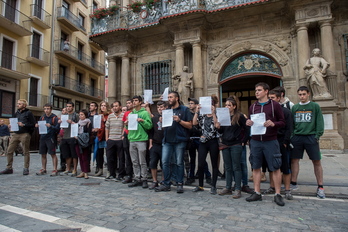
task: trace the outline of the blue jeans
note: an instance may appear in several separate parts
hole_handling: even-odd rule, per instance
[[[181,184],[183,183],[184,173],[184,154],[186,147],[186,142],[180,142],[178,143],[163,143],[162,150],[162,163],[164,178],[164,185],[169,186],[172,174],[172,171],[175,175],[176,182]],[[172,159],[175,162],[171,169]]]
[[[235,185],[235,189],[237,190],[241,190],[242,169],[241,168],[242,147],[241,145],[235,145],[227,148],[222,151],[225,169],[226,181],[226,188],[231,190],[232,186],[232,178],[234,175]]]

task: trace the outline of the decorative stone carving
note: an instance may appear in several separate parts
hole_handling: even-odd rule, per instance
[[[182,100],[185,101],[190,97],[193,92],[193,73],[188,73],[188,68],[189,67],[185,66],[183,67],[183,71],[178,74],[172,76],[173,84],[172,83],[173,89],[173,90],[178,92]]]
[[[313,52],[313,57],[309,59],[304,67],[305,72],[308,84],[309,84],[312,90],[313,98],[313,100],[326,100],[333,99],[332,95],[329,92],[324,78],[326,77],[326,72],[330,65],[324,58],[320,57],[320,49],[316,48],[314,48],[312,54]]]
[[[268,44],[263,47],[263,48],[266,53],[267,53],[271,52],[272,48],[271,44]]]
[[[280,59],[278,63],[283,67],[287,65],[288,63],[288,59],[284,58],[281,59],[281,61]]]
[[[226,48],[230,46],[230,44],[225,45],[227,46],[218,46],[210,47],[208,51],[209,59],[209,63],[212,64],[216,57],[218,57],[222,51],[226,49]],[[228,53],[223,54],[227,57],[228,57],[232,56],[232,52],[225,51]]]
[[[252,46],[252,45],[250,41],[247,41],[242,44],[242,48],[245,50],[250,50]]]

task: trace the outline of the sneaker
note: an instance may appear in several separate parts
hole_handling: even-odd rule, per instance
[[[195,181],[196,180],[192,178],[188,178],[186,182],[185,181],[185,185],[190,185],[194,183]]]
[[[29,175],[29,169],[28,168],[24,168],[23,171],[23,175]]]
[[[267,180],[266,173],[261,173],[261,182],[266,182]]]
[[[98,169],[100,170],[94,175],[97,176],[102,176],[103,174],[103,170],[102,169]]]
[[[296,185],[290,184],[290,190],[293,191],[298,190],[299,189],[298,185]]]
[[[59,171],[56,170],[52,171],[53,172],[49,175],[52,176],[57,176],[58,174],[58,172]]]
[[[142,186],[143,183],[142,182],[138,180],[133,180],[135,181],[129,184],[128,183],[128,187],[133,187]]]
[[[0,172],[0,175],[5,174],[13,174],[13,169],[6,168],[6,169]]]
[[[232,195],[232,190],[230,189],[224,188],[220,191],[219,192],[218,194],[222,196],[223,195]]]
[[[43,175],[47,173],[47,171],[43,169],[40,170],[40,171],[35,174],[38,175]]]
[[[274,197],[274,200],[276,204],[280,206],[284,206],[285,204],[281,195],[280,194],[276,194]]]
[[[96,166],[95,173],[95,174],[99,173],[100,169],[97,167]]]
[[[255,191],[250,197],[246,198],[246,201],[250,202],[255,201],[262,201],[262,195],[261,194],[257,194]]]
[[[215,195],[217,194],[217,190],[216,187],[211,187],[210,192],[210,194]]]
[[[116,180],[114,181],[118,180],[116,181],[122,181],[124,177],[119,175],[115,178]]]
[[[65,171],[60,173],[60,176],[64,176],[69,174],[69,171],[67,170]]]
[[[177,186],[177,193],[184,193],[183,184],[178,183]]]
[[[324,188],[318,188],[317,191],[317,197],[323,199],[325,198]]]
[[[274,194],[275,193],[275,189],[271,187],[268,188],[268,189],[262,192],[262,194]]]
[[[293,200],[293,195],[292,195],[290,190],[286,190],[285,193],[285,199],[289,200]]]
[[[115,180],[115,176],[110,175],[105,177],[105,181],[110,181]]]
[[[170,191],[171,190],[170,186],[162,185],[160,186],[155,188],[156,193],[157,192],[166,191]]]
[[[125,178],[122,182],[123,184],[127,184],[132,182],[132,178],[129,176],[125,177]]]
[[[246,193],[252,194],[254,192],[248,185],[244,185],[241,190],[242,191]]]
[[[197,186],[191,191],[195,192],[204,191],[204,188],[202,187]]]
[[[207,184],[211,184],[212,179],[210,178],[212,177],[206,177],[206,182]]]
[[[149,186],[148,185],[148,181],[147,180],[143,180],[142,183],[142,188],[148,188]]]
[[[149,190],[152,190],[156,188],[157,186],[158,188],[158,182],[152,182],[151,187],[150,185]]]
[[[71,174],[71,177],[76,177],[77,176],[77,172],[75,171],[74,170]]]
[[[241,190],[236,190],[232,196],[233,199],[237,199],[241,198]]]

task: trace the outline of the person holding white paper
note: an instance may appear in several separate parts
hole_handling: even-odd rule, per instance
[[[193,125],[199,125],[200,130],[202,131],[202,135],[200,137],[200,142],[198,152],[198,169],[199,185],[192,191],[194,192],[203,191],[204,171],[205,164],[208,152],[210,153],[213,174],[212,177],[211,188],[210,193],[214,195],[217,193],[216,185],[218,173],[219,144],[219,136],[218,130],[219,124],[216,116],[215,105],[215,101],[210,96],[210,110],[211,114],[200,114],[201,105],[197,106],[193,119]]]
[[[130,153],[133,165],[134,175],[134,181],[127,186],[132,187],[141,186],[144,188],[148,188],[147,175],[146,151],[147,147],[146,147],[148,139],[148,132],[152,127],[152,123],[150,114],[141,106],[143,100],[141,96],[133,96],[133,104],[134,108],[131,114],[129,114],[129,117],[134,114],[138,115],[137,121],[138,123],[137,130],[132,130],[128,127],[129,131],[128,138],[130,142]]]
[[[243,114],[239,110],[239,101],[236,96],[232,96],[226,99],[225,107],[229,110],[229,116],[230,125],[220,126],[219,131],[222,135],[221,137],[223,150],[222,151],[224,163],[226,179],[226,187],[219,192],[219,195],[232,195],[232,181],[234,178],[235,184],[235,191],[232,197],[236,199],[240,198],[242,189],[241,187],[242,177],[242,171],[243,147],[248,141],[250,132],[250,128],[246,124],[246,119]]]
[[[79,119],[78,120],[78,115],[74,110],[74,103],[69,101],[66,105],[67,112],[68,116],[68,128],[63,128],[63,138],[61,139],[60,148],[62,157],[66,160],[66,170],[63,172],[59,174],[64,175],[68,175],[71,170],[71,165],[73,162],[73,167],[72,176],[76,176],[77,172],[78,156],[77,156],[75,147],[77,143],[77,140],[73,137],[71,137],[71,124],[77,123]],[[57,122],[61,123],[61,119]]]
[[[47,173],[46,167],[47,165],[47,154],[50,154],[52,159],[53,169],[51,176],[57,176],[58,172],[57,171],[58,160],[56,155],[57,137],[58,132],[59,134],[60,127],[59,129],[58,117],[54,114],[52,112],[52,105],[50,104],[45,104],[43,108],[44,108],[44,115],[40,117],[39,122],[44,122],[46,127],[47,127],[47,133],[45,134],[41,134],[40,136],[39,147],[39,154],[41,154],[41,159],[42,167],[40,171],[35,174],[39,175],[43,175]],[[37,128],[38,124],[36,124]]]
[[[88,117],[88,111],[84,109],[80,110],[79,114],[78,129],[78,136],[74,139],[77,139],[77,143],[75,147],[78,157],[80,165],[81,173],[75,177],[79,178],[83,178],[88,179],[88,174],[90,171],[91,147],[89,144],[91,132],[92,130],[92,123],[90,119]],[[82,145],[87,143],[88,145],[87,147],[82,147]],[[88,136],[85,135],[87,134]]]
[[[267,98],[270,89],[268,84],[261,82],[255,85],[255,94],[257,101],[249,107],[249,117],[253,114],[264,113],[266,116],[266,121],[263,123],[266,128],[266,133],[263,135],[253,135],[250,142],[251,156],[250,161],[252,165],[253,173],[253,179],[255,192],[245,200],[249,202],[262,200],[260,189],[261,171],[263,160],[266,160],[269,171],[273,173],[273,178],[275,186],[275,193],[274,200],[277,205],[284,206],[285,204],[281,195],[280,196],[281,178],[281,174],[280,170],[281,164],[281,155],[279,145],[277,138],[278,129],[285,126],[285,121],[283,112],[279,103]],[[253,126],[254,122],[252,120],[248,119],[246,123],[249,126]]]
[[[17,111],[14,116],[18,121],[17,125],[19,126],[19,130],[14,132],[12,136],[8,147],[7,156],[7,165],[6,169],[0,172],[0,174],[12,174],[13,172],[12,163],[13,165],[13,155],[19,143],[22,143],[23,148],[24,152],[24,164],[23,175],[29,175],[30,153],[29,154],[31,136],[34,130],[35,126],[35,119],[31,111],[26,108],[28,104],[27,100],[23,99],[19,99],[17,102]],[[11,129],[11,125],[9,125],[9,129]]]
[[[170,191],[170,184],[172,173],[173,171],[175,174],[177,185],[177,193],[184,193],[183,185],[184,181],[184,154],[189,137],[189,131],[192,127],[192,116],[188,107],[184,106],[180,104],[180,98],[177,92],[173,91],[168,94],[168,103],[170,108],[173,109],[174,114],[173,118],[173,122],[172,126],[164,128],[164,136],[162,152],[162,163],[164,178],[163,185],[155,188],[155,192],[164,191]],[[175,160],[174,169],[171,168],[173,158]]]

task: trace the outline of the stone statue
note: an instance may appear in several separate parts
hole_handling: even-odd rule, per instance
[[[189,67],[185,66],[183,67],[183,71],[178,74],[172,76],[173,84],[173,90],[178,92],[182,101],[187,101],[193,91],[193,73],[188,73],[188,68]]]
[[[304,67],[305,72],[307,80],[308,83],[312,90],[313,98],[313,100],[318,100],[331,99],[333,98],[331,94],[329,92],[324,78],[326,77],[326,72],[330,65],[324,58],[320,57],[320,49],[316,48],[312,50],[313,56],[313,57],[309,59]]]

